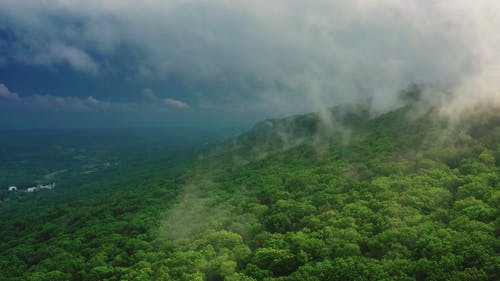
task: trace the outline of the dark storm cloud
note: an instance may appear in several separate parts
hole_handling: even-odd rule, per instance
[[[397,104],[397,91],[412,82],[448,85],[455,97],[446,109],[451,112],[458,110],[465,104],[480,102],[499,103],[500,77],[498,58],[500,54],[500,5],[498,1],[428,1],[416,0],[334,1],[330,0],[308,1],[263,1],[207,0],[167,1],[154,0],[144,1],[82,1],[78,0],[30,1],[4,1],[0,2],[0,27],[12,35],[0,44],[9,50],[0,56],[0,62],[52,66],[66,65],[78,72],[103,78],[128,64],[127,71],[121,74],[124,81],[140,81],[146,84],[175,78],[187,86],[182,95],[157,101],[175,107],[189,107],[207,110],[248,111],[267,114],[287,114],[299,111],[315,110],[321,107],[371,97],[376,109],[385,110]],[[426,93],[439,101],[445,97],[438,92]],[[189,105],[179,100],[189,100]]]

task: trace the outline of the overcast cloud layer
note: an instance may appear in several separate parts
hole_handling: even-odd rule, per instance
[[[90,0],[12,1],[0,0],[0,108],[13,114],[50,111],[54,116],[67,105],[86,113],[82,117],[104,111],[115,116],[128,116],[123,120],[141,120],[138,124],[160,119],[167,124],[175,124],[181,120],[233,120],[258,119],[313,110],[360,99],[372,98],[376,111],[389,109],[397,105],[397,92],[412,82],[437,85],[453,93],[454,99],[448,101],[447,111],[454,112],[466,105],[478,103],[500,103],[500,2],[493,0],[444,0],[440,1],[414,0],[288,1],[190,0],[182,1],[148,0],[142,1]],[[428,94],[439,100],[451,98],[436,91]],[[41,71],[49,73],[44,79],[30,79]],[[5,115],[0,114],[0,126],[8,124]]]

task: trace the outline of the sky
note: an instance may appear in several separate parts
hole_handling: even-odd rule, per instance
[[[454,113],[472,104],[500,104],[500,0],[345,0],[252,0],[147,0],[141,1],[119,0],[0,0],[0,128],[53,128],[159,126],[213,126],[220,127],[250,124],[263,119],[320,110],[326,107],[370,99],[374,111],[384,112],[398,105],[398,91],[413,83],[433,85],[434,89],[427,94],[437,103],[446,104],[446,111]]]

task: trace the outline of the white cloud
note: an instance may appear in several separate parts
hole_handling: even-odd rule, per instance
[[[61,96],[45,95],[35,94],[24,99],[25,106],[38,109],[53,110],[71,111],[84,112],[104,110],[112,106],[112,104],[98,100],[91,96],[84,98],[75,97],[69,96]]]
[[[164,104],[171,108],[178,109],[187,109],[191,108],[188,104],[179,100],[171,98],[167,98],[163,99],[159,98],[154,92],[154,91],[148,88],[141,90],[141,95],[147,99],[151,102],[155,104]]]
[[[191,107],[186,103],[175,99],[167,98],[165,100],[164,98],[164,103],[170,107],[178,109],[188,109]]]
[[[156,113],[167,112],[171,109],[190,109],[191,107],[186,103],[176,99],[170,98],[162,99],[155,95],[151,89],[145,89],[140,93],[150,101],[148,102],[113,102],[103,101],[93,96],[82,97],[72,96],[58,96],[47,94],[42,94],[26,95],[21,99],[17,93],[11,92],[4,84],[0,84],[0,100],[3,99],[10,101],[16,101],[15,108],[33,111],[72,112],[85,112],[89,113],[102,112],[128,112],[145,113],[143,112]]]
[[[159,99],[154,93],[151,89],[147,88],[141,91],[141,95],[146,98],[152,101],[157,101]]]
[[[0,84],[0,99],[5,99],[11,101],[20,101],[21,99],[18,94],[10,91],[4,84]]]
[[[103,110],[113,106],[111,103],[101,101],[91,96],[84,98],[68,96],[57,96],[36,94],[22,98],[16,93],[11,92],[4,84],[0,84],[0,99],[5,99],[11,101],[17,101],[16,106],[23,108],[34,109],[56,110],[79,111],[88,111]]]
[[[86,53],[84,51],[74,47],[61,44],[53,44],[48,49],[38,53],[31,58],[24,58],[25,62],[30,63],[43,65],[66,64],[79,71],[91,74],[97,74],[99,70],[98,64]]]

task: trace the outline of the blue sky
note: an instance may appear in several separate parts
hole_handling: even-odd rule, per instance
[[[34,1],[0,0],[0,128],[170,126],[230,126],[253,123],[261,119],[318,110],[324,107],[360,100],[372,100],[374,111],[384,111],[398,105],[397,92],[412,82],[445,85],[455,101],[447,110],[452,112],[468,104],[478,102],[497,103],[499,99],[500,7],[498,1],[480,0],[434,1],[420,0],[326,1],[284,0],[268,1],[212,0],[160,1],[68,0]],[[438,90],[428,94],[437,102],[445,98]]]

